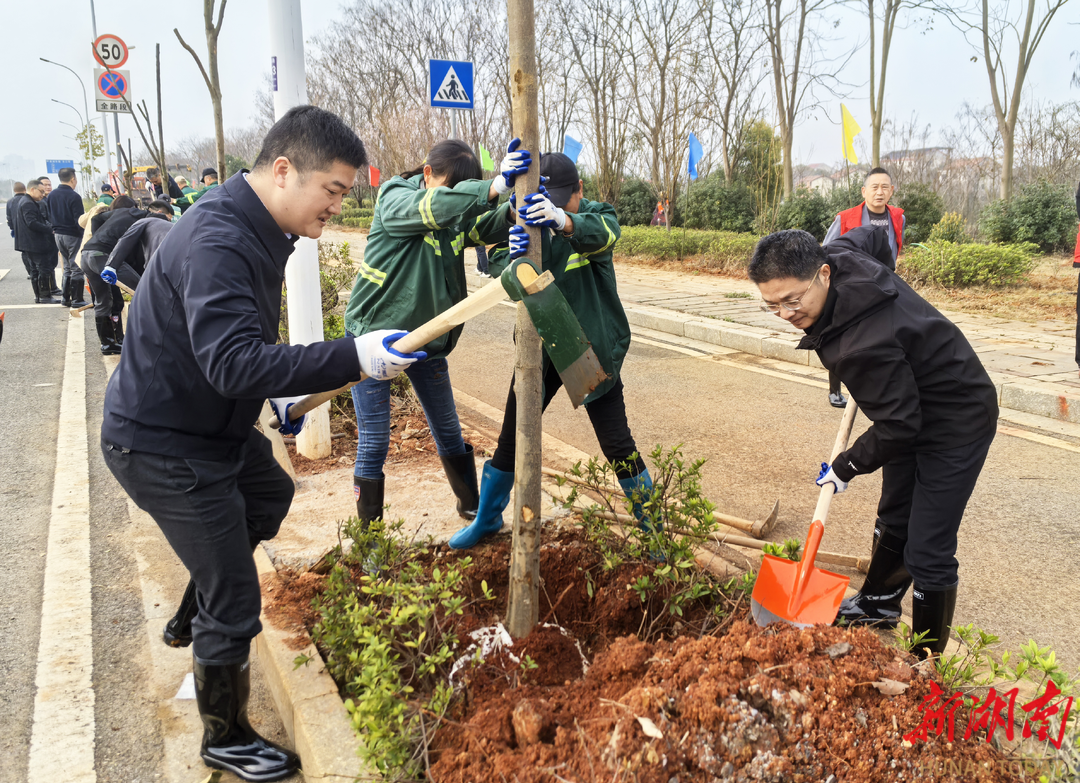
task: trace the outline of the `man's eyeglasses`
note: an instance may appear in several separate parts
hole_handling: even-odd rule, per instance
[[[762,311],[778,314],[782,308],[792,312],[799,310],[801,307],[801,300],[815,283],[820,272],[820,267],[812,279],[809,285],[799,297],[776,304],[763,302],[759,305]]]

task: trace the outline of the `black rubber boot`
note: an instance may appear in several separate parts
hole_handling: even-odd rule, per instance
[[[61,300],[62,306],[67,307],[71,307],[71,279],[69,273],[64,272],[61,289],[62,293]]]
[[[62,293],[56,282],[55,273],[55,269],[47,273],[48,275],[48,280],[50,295],[54,297],[60,297]]]
[[[926,649],[937,656],[943,653],[949,638],[950,628],[953,624],[958,582],[949,587],[934,589],[923,589],[916,586],[913,591],[912,633],[916,636],[926,631],[926,637],[912,652],[921,659],[926,658]]]
[[[124,334],[122,318],[119,314],[111,315],[112,329],[115,342],[122,347],[124,338]]]
[[[176,613],[167,623],[163,632],[163,638],[166,645],[176,648],[182,648],[191,645],[193,640],[191,623],[198,611],[195,584],[190,579]]]
[[[121,346],[116,342],[114,334],[113,323],[110,316],[99,316],[95,318],[95,323],[99,340],[101,344],[101,353],[104,355],[119,355],[121,352]]]
[[[904,563],[904,541],[879,524],[875,529],[875,539],[867,574],[859,592],[841,603],[836,624],[859,625],[872,625],[885,628],[895,628],[900,620],[902,600],[912,582]]]
[[[80,275],[73,275],[70,281],[70,290],[69,292],[71,300],[70,306],[74,308],[85,307],[88,303],[85,299],[85,278]]]
[[[35,303],[40,303],[41,294],[39,286],[38,278],[35,272],[28,277],[32,285],[34,295],[34,299]]]
[[[476,517],[479,500],[479,493],[473,446],[466,442],[466,453],[459,455],[439,456],[453,492],[457,498],[457,512],[464,519],[471,520]]]
[[[354,492],[357,508],[357,515],[366,530],[370,522],[383,517],[385,479],[371,479],[354,476]]]
[[[41,304],[61,304],[60,299],[54,299],[51,291],[52,287],[51,279],[51,274],[47,272],[43,273],[39,273],[36,277],[36,303]]]
[[[202,664],[195,659],[193,666],[197,703],[204,727],[204,733],[201,748],[201,758],[207,766],[228,771],[247,781],[276,781],[294,774],[300,767],[300,760],[296,754],[260,736],[249,724],[247,710],[250,688],[250,661],[223,666]]]

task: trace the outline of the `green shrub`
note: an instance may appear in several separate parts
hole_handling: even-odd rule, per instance
[[[752,193],[745,185],[728,185],[721,174],[709,177],[691,186],[689,196],[679,199],[687,228],[718,230],[736,232],[750,232],[753,228],[755,213]]]
[[[971,242],[966,222],[961,214],[957,212],[950,212],[945,214],[939,222],[932,227],[927,242],[944,241],[959,244],[963,244]]]
[[[343,211],[351,209],[356,209],[360,207],[360,205],[356,198],[349,196],[343,198],[342,207]]]
[[[826,232],[835,217],[835,213],[820,192],[806,189],[800,189],[780,205],[777,215],[777,230],[800,229],[811,233],[819,241],[823,240]]]
[[[865,175],[860,173],[850,174],[846,187],[842,182],[837,184],[830,193],[827,200],[830,210],[834,216],[840,212],[859,205],[864,201],[861,192]]]
[[[994,242],[1034,242],[1045,253],[1071,249],[1075,240],[1077,229],[1077,215],[1072,193],[1068,186],[1052,184],[1046,181],[1040,181],[1024,187],[1011,201],[1000,200],[990,203],[982,212],[979,223],[980,231],[987,240]]]
[[[758,238],[756,234],[682,229],[670,231],[660,226],[624,227],[615,251],[622,256],[635,257],[645,257],[657,260],[667,260],[693,257],[697,264],[707,269],[729,273],[741,273],[748,264]]]
[[[929,284],[947,287],[990,286],[1004,286],[1016,283],[1033,268],[1038,247],[1032,243],[999,245],[961,244],[945,241],[934,242],[908,247],[898,261],[898,272],[911,284]]]
[[[904,240],[906,245],[926,241],[933,227],[940,222],[944,214],[944,200],[926,184],[916,182],[899,189],[891,203],[904,210],[906,221]]]
[[[635,178],[625,180],[617,202],[614,206],[621,226],[649,225],[654,211],[657,199],[650,185],[643,180]]]
[[[370,215],[365,217],[346,217],[341,219],[341,224],[347,227],[366,229],[370,229],[373,219]]]

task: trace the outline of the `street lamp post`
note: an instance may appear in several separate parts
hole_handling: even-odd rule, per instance
[[[89,124],[82,115],[78,112],[77,108],[72,105],[54,98],[53,97],[52,101],[59,104],[64,105],[72,109],[80,120],[84,123],[83,126],[84,130],[89,128]],[[87,129],[88,145],[91,138],[90,133]],[[92,153],[92,146],[88,146],[88,150]],[[86,183],[84,183],[84,190],[86,190]],[[93,167],[91,162],[90,166],[92,170]],[[92,171],[91,172],[91,180],[92,178]]]
[[[76,71],[67,66],[51,60],[41,57],[40,60],[46,63],[55,65],[64,69],[72,73],[78,81],[83,93],[84,101],[84,113],[86,120],[86,128],[88,151],[87,159],[91,170],[90,178],[93,179],[94,161],[92,138],[92,133],[89,126],[89,119],[88,98],[84,83]],[[109,157],[107,157],[107,165],[109,165]],[[108,156],[108,149],[106,146],[106,152]]]

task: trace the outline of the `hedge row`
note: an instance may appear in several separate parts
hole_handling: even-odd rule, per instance
[[[360,209],[351,211],[358,214],[349,214],[346,211],[339,215],[332,216],[328,222],[332,225],[342,225],[347,227],[362,228],[370,228],[373,218],[371,214],[371,210]],[[361,214],[365,212],[369,213],[367,215]]]
[[[935,240],[922,244],[906,246],[898,265],[898,273],[912,285],[932,285],[945,287],[1004,286],[1017,284],[1034,267],[1039,247],[1031,243],[990,245]],[[661,227],[633,226],[624,227],[615,251],[619,256],[657,260],[685,260],[689,266],[732,274],[743,274],[750,261],[758,236],[754,234],[717,231],[673,229],[669,231]]]

